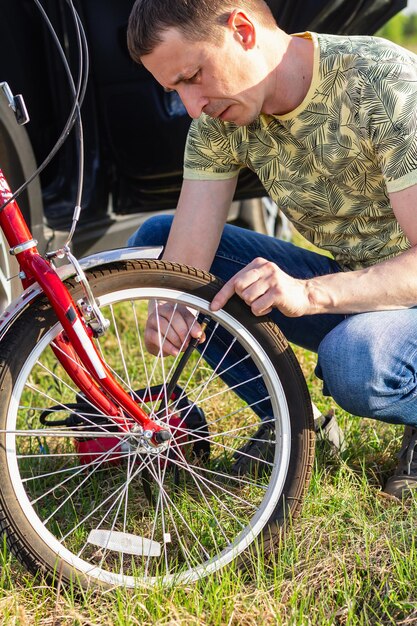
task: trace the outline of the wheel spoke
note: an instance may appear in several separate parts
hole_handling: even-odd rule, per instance
[[[110,451],[106,452],[94,466],[92,469],[85,477],[69,494],[54,510],[44,521],[46,525],[68,501],[71,500],[73,495],[88,481],[90,481],[92,476],[97,470],[109,457],[114,451],[115,447]],[[32,501],[32,505],[34,504],[57,489],[61,485],[65,484],[71,477],[61,482],[61,484],[53,487],[47,492],[43,494],[36,499]]]
[[[210,555],[200,541],[198,537],[194,532],[194,531],[189,524],[185,519],[183,515],[177,506],[174,502],[172,498],[164,488],[163,483],[159,482],[157,474],[153,471],[153,476],[159,488],[163,493],[166,500],[167,504],[169,503],[171,507],[176,514],[182,522],[184,526],[184,528],[188,530],[198,546],[203,553],[209,559]]]
[[[102,506],[108,502],[113,498],[116,503],[118,496],[127,487],[123,482],[117,489],[108,496],[99,504],[95,507],[85,516],[71,529],[68,532],[68,533],[61,538],[61,542],[63,542],[72,534],[83,524],[89,520]],[[143,464],[136,469],[136,470],[133,476],[134,478],[142,470]]]

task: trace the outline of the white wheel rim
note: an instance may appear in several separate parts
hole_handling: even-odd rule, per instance
[[[250,348],[252,358],[268,372],[270,380],[268,384],[275,389],[269,389],[273,405],[274,415],[280,415],[279,425],[281,430],[275,458],[279,458],[279,463],[274,466],[269,484],[261,505],[247,526],[223,552],[199,567],[177,574],[164,576],[162,583],[181,582],[190,582],[214,572],[230,562],[247,547],[262,530],[274,511],[282,492],[288,469],[290,453],[290,420],[284,392],[280,381],[267,355],[243,326],[236,326],[236,320],[223,310],[211,316],[239,336],[242,343],[246,349]],[[111,572],[94,566],[71,552],[46,528],[31,505],[23,483],[21,482],[16,447],[16,437],[15,433],[18,404],[30,372],[34,364],[52,338],[58,334],[60,327],[57,325],[48,331],[32,352],[19,376],[14,388],[14,396],[11,401],[7,419],[6,456],[10,475],[18,502],[30,524],[37,534],[60,558],[80,572],[94,579],[113,585],[135,586],[138,582],[137,578]],[[125,289],[100,296],[100,303],[102,307],[125,300],[157,298],[161,300],[174,299],[196,309],[206,308],[205,301],[195,296],[168,289],[135,288],[137,289]],[[149,583],[161,582],[161,578],[150,577],[145,580]]]

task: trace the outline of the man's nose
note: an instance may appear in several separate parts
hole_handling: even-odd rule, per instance
[[[183,86],[178,88],[177,89],[178,93],[186,110],[190,117],[195,119],[199,118],[202,112],[204,107],[208,104],[208,98],[203,97],[194,86]]]

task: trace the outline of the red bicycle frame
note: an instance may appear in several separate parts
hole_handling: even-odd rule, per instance
[[[50,262],[41,256],[36,247],[37,243],[33,238],[16,201],[11,199],[12,193],[1,169],[0,172],[0,206],[6,205],[0,211],[0,224],[10,248],[10,253],[16,257],[20,268],[19,276],[24,289],[37,282],[49,300],[63,329],[55,339],[52,347],[57,358],[76,385],[94,405],[104,414],[109,416],[123,430],[131,430],[126,419],[131,419],[142,427],[150,441],[157,445],[170,438],[170,433],[162,426],[150,419],[145,412],[115,380],[107,366],[103,361],[92,340],[94,332],[85,322],[70,294]]]

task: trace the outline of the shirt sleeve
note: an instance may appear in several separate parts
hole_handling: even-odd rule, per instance
[[[369,128],[371,140],[375,150],[377,159],[386,182],[388,192],[400,191],[417,183],[417,56],[407,52],[401,48],[396,46],[397,56],[386,61],[380,60],[377,69],[369,78],[364,90],[364,99],[369,109]]]
[[[232,151],[225,127],[220,120],[212,119],[203,114],[192,122],[187,137],[184,159],[184,178],[191,180],[220,180],[233,178],[237,176],[243,164],[238,163]]]

